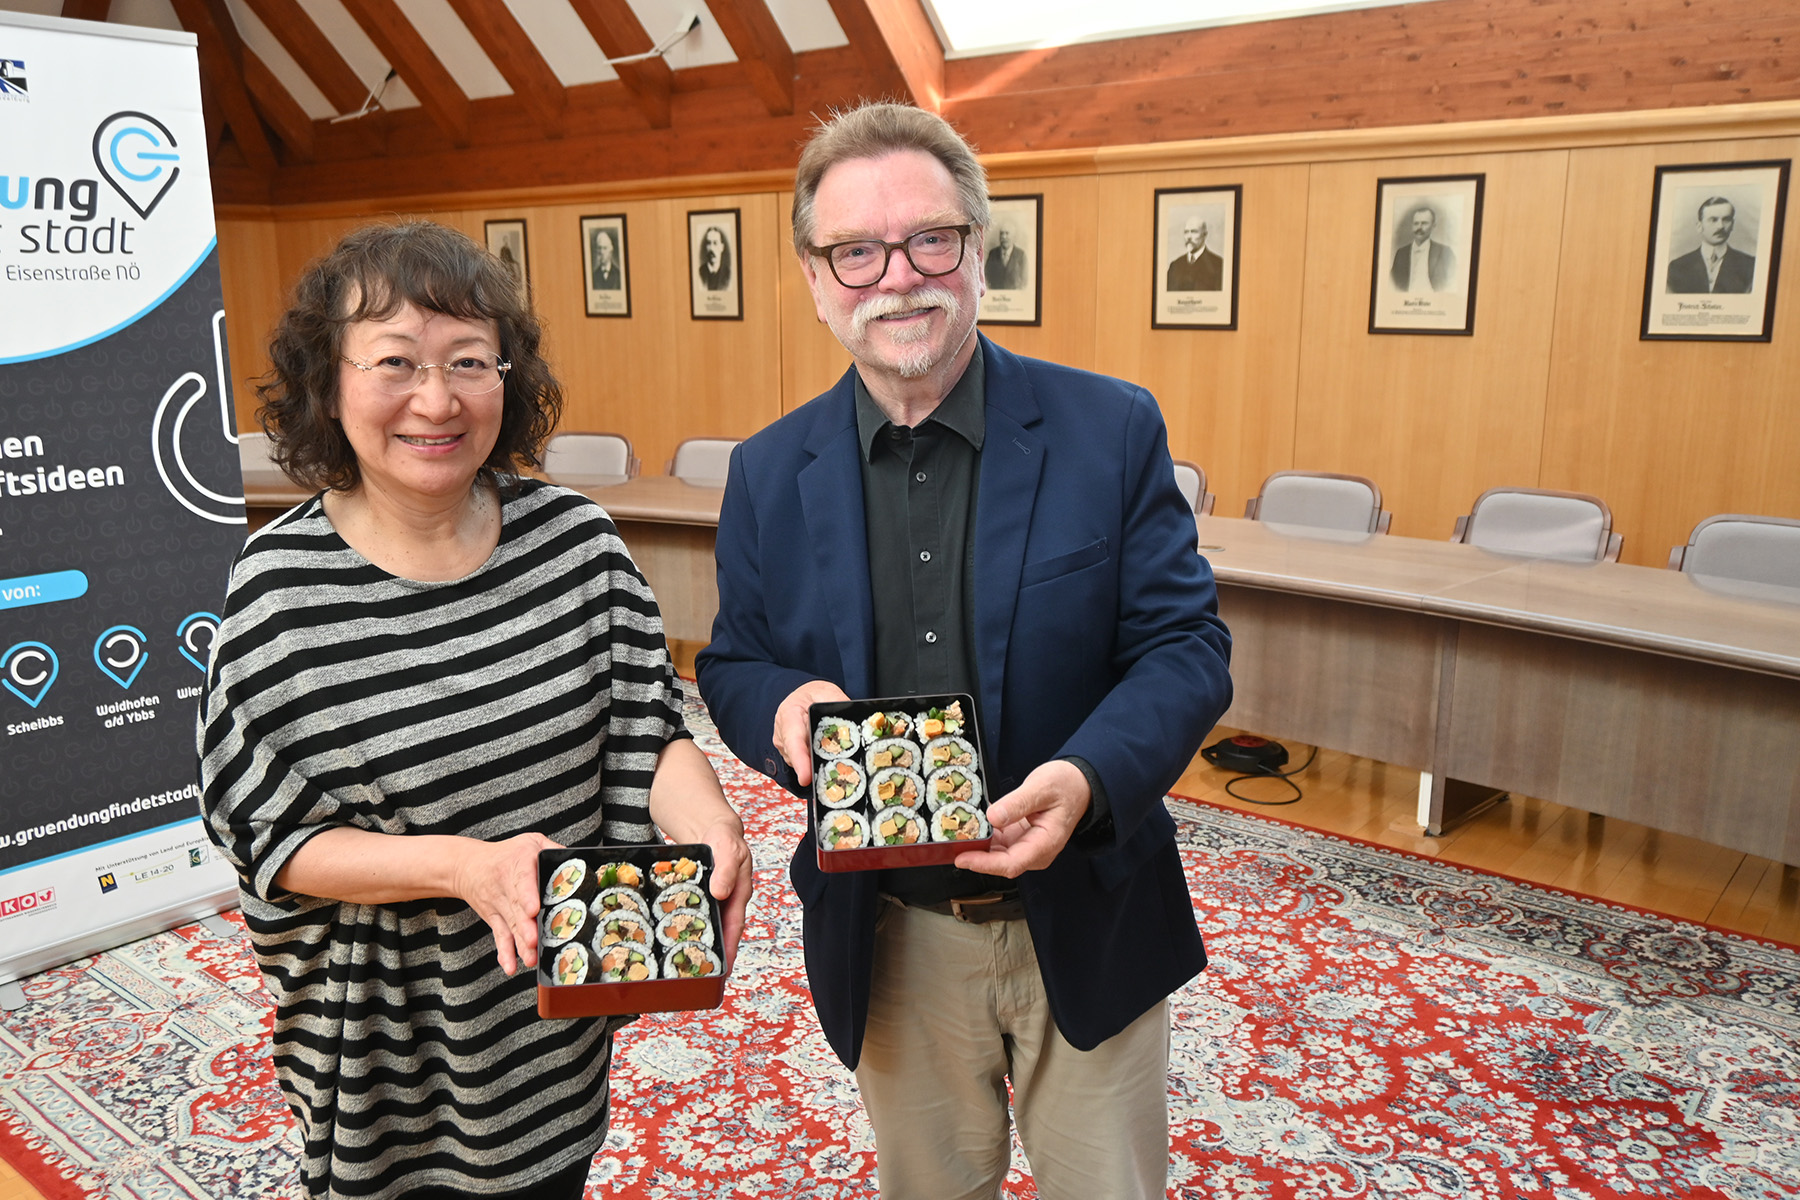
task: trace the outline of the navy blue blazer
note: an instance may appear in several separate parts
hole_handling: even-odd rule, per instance
[[[1192,978],[1206,962],[1164,797],[1230,701],[1229,636],[1218,616],[1212,571],[1196,550],[1194,516],[1175,484],[1161,413],[1148,391],[1121,381],[1013,355],[984,339],[987,401],[974,542],[974,638],[991,796],[998,800],[1046,760],[1077,754],[1093,766],[1110,799],[1113,832],[1107,845],[1066,847],[1053,863],[1018,880],[1053,1016],[1065,1038],[1080,1050],[1094,1048]],[[716,544],[720,611],[697,667],[700,686],[725,741],[740,758],[802,795],[772,743],[774,713],[783,698],[809,679],[831,679],[853,698],[873,695],[873,629],[853,381],[848,372],[833,389],[741,443],[732,456]],[[869,1000],[877,895],[875,873],[822,874],[810,833],[794,852],[790,877],[805,910],[804,943],[809,981],[822,1028],[840,1059],[855,1067]]]

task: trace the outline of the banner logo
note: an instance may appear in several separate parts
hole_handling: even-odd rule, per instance
[[[103,177],[141,217],[148,218],[181,174],[175,139],[166,126],[148,114],[128,111],[114,114],[103,121],[96,130],[93,142],[93,158]]]
[[[141,630],[126,624],[110,628],[101,634],[94,644],[94,661],[105,674],[124,688],[129,689],[148,658],[145,648],[146,636]]]
[[[56,896],[54,887],[35,890],[13,897],[0,900],[0,919],[10,918],[40,909],[48,909],[56,907]]]
[[[29,102],[29,96],[24,61],[0,57],[0,100],[19,102]]]
[[[33,708],[38,707],[57,677],[59,669],[58,656],[46,645],[35,641],[17,643],[0,656],[0,685]]]
[[[195,515],[216,523],[244,525],[246,521],[241,476],[233,472],[239,493],[225,494],[204,485],[186,461],[189,448],[203,455],[202,461],[217,457],[217,446],[207,447],[214,437],[233,448],[226,452],[234,459],[236,446],[225,349],[224,310],[213,313],[212,330],[216,400],[216,428],[209,409],[202,409],[191,431],[187,429],[189,416],[208,394],[207,379],[196,371],[186,371],[169,386],[157,408],[151,430],[153,458],[161,480],[173,498]],[[204,671],[203,662],[194,662]]]
[[[97,882],[103,894],[116,890],[119,886],[115,872],[108,871],[97,876]]]
[[[220,618],[211,612],[196,612],[185,618],[177,628],[178,647],[183,657],[202,673],[206,671],[213,641],[217,633]]]

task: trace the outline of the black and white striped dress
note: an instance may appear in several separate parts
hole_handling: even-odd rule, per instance
[[[279,1079],[304,1133],[302,1179],[311,1196],[382,1198],[425,1185],[496,1194],[537,1182],[594,1155],[606,1132],[611,1025],[599,1019],[540,1020],[532,970],[503,975],[490,929],[463,901],[443,899],[363,906],[283,892],[273,880],[297,849],[320,830],[346,825],[391,834],[452,834],[493,841],[534,830],[566,845],[652,840],[647,794],[659,750],[683,730],[679,689],[652,594],[599,505],[564,488],[528,482],[504,502],[501,541],[485,565],[460,581],[425,583],[396,578],[370,563],[338,537],[316,497],[251,538],[236,562],[199,722],[202,806],[211,836],[238,870],[244,915],[277,1012],[272,1048]]]

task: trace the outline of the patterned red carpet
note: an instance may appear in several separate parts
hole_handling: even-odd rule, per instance
[[[1395,1197],[1770,1200],[1800,1196],[1800,952],[1205,806],[1179,803],[1189,872],[1213,964],[1175,999],[1172,1195],[1180,1200],[1329,1200]],[[262,1050],[270,1012],[243,940],[191,925],[25,981],[26,1006],[0,1017],[0,1153],[48,1197],[295,1197],[293,1129]],[[646,1017],[620,1035],[614,1130],[591,1175],[591,1197],[873,1197],[873,1149],[851,1077],[832,1058],[812,1018],[800,965],[799,912],[784,879],[786,854],[799,833],[800,807],[726,754],[699,708],[690,719],[752,829],[759,876],[751,930],[721,1011]],[[1026,1163],[1016,1154],[1009,1195],[1035,1197]]]

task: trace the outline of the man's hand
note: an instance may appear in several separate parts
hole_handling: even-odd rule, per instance
[[[850,699],[836,684],[825,680],[812,680],[796,689],[779,705],[775,716],[773,738],[775,747],[796,774],[798,784],[804,788],[812,783],[810,705],[815,703],[843,701]]]
[[[1068,761],[1054,760],[1034,769],[1018,788],[990,806],[987,814],[993,831],[991,848],[958,854],[955,867],[1014,879],[1026,871],[1045,868],[1063,848],[1086,813],[1091,801],[1091,790],[1082,772]]]
[[[462,838],[452,876],[454,894],[465,901],[492,928],[500,966],[509,977],[521,966],[535,965],[538,946],[537,918],[542,904],[537,882],[538,851],[559,848],[559,844],[538,833],[526,833],[495,843]]]

